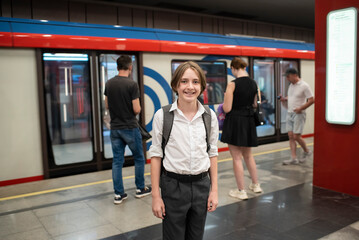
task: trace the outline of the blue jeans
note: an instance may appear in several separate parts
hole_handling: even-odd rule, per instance
[[[122,173],[122,169],[124,161],[124,153],[126,145],[128,145],[133,154],[135,166],[135,182],[137,189],[142,189],[145,187],[144,182],[144,170],[145,160],[143,152],[142,137],[138,128],[133,128],[131,129],[111,130],[110,136],[112,145],[113,156],[112,169],[112,174],[115,194],[119,195],[125,193],[123,185]]]

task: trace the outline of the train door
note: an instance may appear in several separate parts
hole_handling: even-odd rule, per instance
[[[289,83],[283,75],[285,73],[286,69],[292,67],[298,69],[299,64],[297,60],[270,59],[268,58],[253,58],[252,63],[253,69],[252,73],[253,78],[257,83],[261,93],[262,102],[261,107],[265,120],[264,125],[257,127],[257,134],[259,138],[259,142],[263,143],[283,140],[287,139],[286,121],[287,109],[277,100],[277,96],[281,94],[285,97],[287,94]]]
[[[289,86],[290,82],[286,80],[286,76],[284,76],[285,71],[289,68],[293,68],[298,69],[298,73],[299,72],[299,66],[298,61],[294,60],[280,60],[279,63],[279,79],[280,77],[279,84],[279,89],[278,93],[285,97],[287,96]],[[281,105],[280,106],[280,133],[282,134],[286,134],[287,132],[286,127],[286,123],[287,109]]]
[[[120,55],[95,52],[77,52],[41,51],[42,71],[41,87],[43,92],[44,123],[42,127],[43,145],[44,167],[44,174],[45,178],[61,176],[100,170],[110,168],[112,163],[112,151],[109,136],[109,115],[104,106],[104,87],[107,80],[117,75],[116,59]],[[137,56],[129,54],[132,58],[134,67],[132,77],[138,83],[138,65]],[[126,152],[127,160],[131,160],[131,153],[128,148]]]
[[[105,89],[105,85],[108,80],[118,74],[116,60],[121,55],[115,54],[102,53],[98,54],[99,64],[99,71],[100,75],[99,79],[100,95],[100,103],[101,108],[100,110],[102,122],[101,126],[102,134],[101,133],[102,138],[101,151],[103,151],[103,160],[109,160],[113,158],[112,147],[111,149],[110,130],[110,116],[109,112],[105,107],[105,97],[104,93]],[[131,73],[131,77],[134,81],[138,83],[138,59],[136,55],[130,55],[132,59],[133,69]],[[125,157],[131,157],[132,153],[128,146],[126,146],[125,153]],[[132,162],[130,158],[127,158],[124,164],[125,165],[131,164]]]
[[[261,93],[261,105],[260,105],[265,121],[263,125],[257,127],[257,133],[258,137],[263,137],[274,136],[276,132],[275,130],[276,126],[275,115],[276,100],[275,91],[275,61],[272,59],[253,59],[253,79],[256,81]]]

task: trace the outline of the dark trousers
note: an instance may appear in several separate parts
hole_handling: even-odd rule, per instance
[[[166,215],[163,221],[163,240],[199,240],[203,239],[204,229],[207,212],[207,204],[210,187],[210,180],[208,176],[198,181],[186,183],[177,180],[164,175],[161,175],[161,192],[165,207]]]

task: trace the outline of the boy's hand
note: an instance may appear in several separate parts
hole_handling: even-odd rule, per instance
[[[218,205],[218,192],[211,191],[208,198],[207,208],[208,212],[211,212],[215,211]]]
[[[164,219],[165,213],[165,206],[163,201],[161,197],[152,197],[152,211],[154,215],[155,216],[159,218]]]

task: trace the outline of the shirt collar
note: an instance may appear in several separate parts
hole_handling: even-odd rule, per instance
[[[197,114],[199,113],[201,116],[205,111],[209,114],[211,114],[207,112],[203,106],[200,101],[197,100],[197,103],[199,107],[198,108]],[[170,112],[178,109],[178,107],[177,100],[173,103],[172,104],[172,105],[169,111],[170,111]]]

